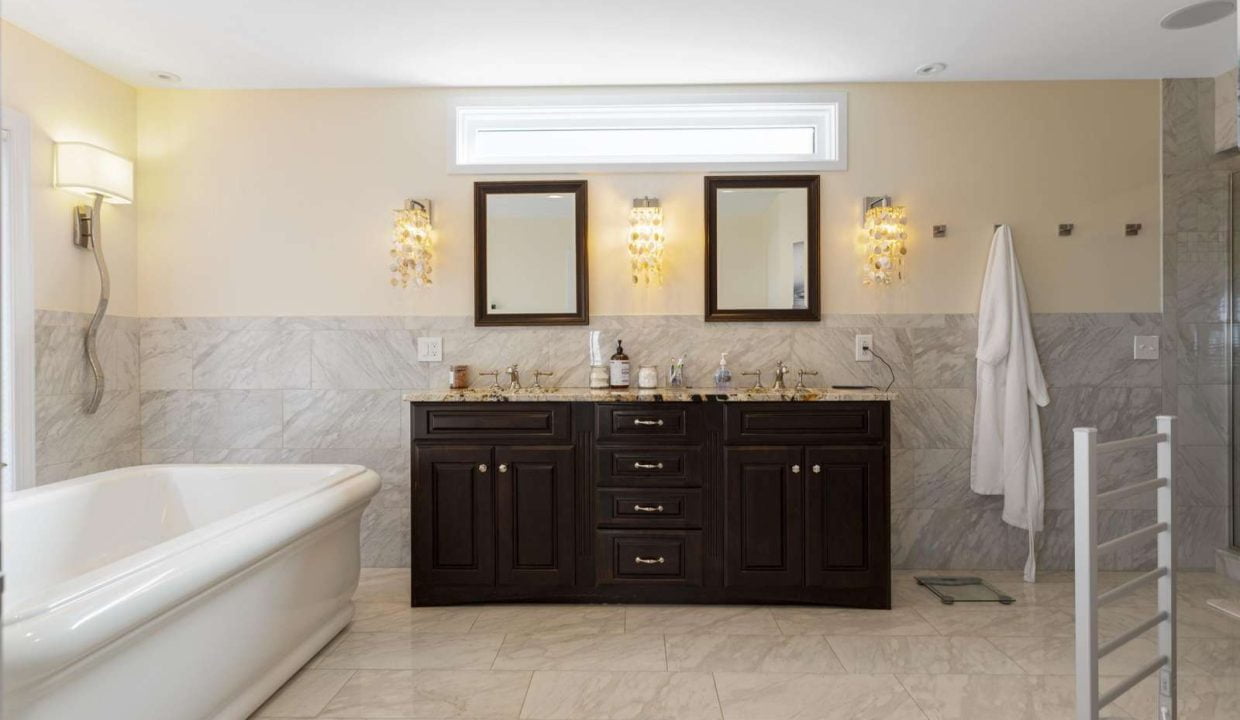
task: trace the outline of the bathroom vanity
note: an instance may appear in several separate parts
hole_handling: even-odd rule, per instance
[[[889,396],[883,393],[821,390],[720,394],[667,390],[628,392],[576,390],[513,394],[469,390],[412,393],[412,509],[413,605],[508,601],[678,603],[800,603],[875,608],[890,608]]]

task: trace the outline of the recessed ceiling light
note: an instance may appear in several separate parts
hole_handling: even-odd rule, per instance
[[[182,78],[177,74],[166,71],[155,71],[150,74],[156,79],[164,82],[173,83],[180,82]]]
[[[915,74],[919,76],[926,76],[936,74],[944,71],[947,67],[946,63],[940,62],[934,62],[921,65],[914,70]]]
[[[1235,0],[1208,0],[1183,7],[1170,13],[1163,17],[1160,23],[1162,28],[1172,30],[1191,29],[1215,22],[1234,13],[1236,8]]]

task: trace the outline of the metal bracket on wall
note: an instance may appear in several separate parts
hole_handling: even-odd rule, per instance
[[[1134,236],[1139,235],[1142,229],[1142,224],[1138,223],[1130,223],[1125,225],[1125,236]]]
[[[934,225],[932,229],[932,236],[935,238],[942,238],[947,236],[947,225]]]
[[[1073,235],[1074,224],[1070,223],[1062,223],[1058,225],[1058,235],[1061,237],[1067,237]]]

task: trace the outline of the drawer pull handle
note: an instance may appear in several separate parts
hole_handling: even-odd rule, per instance
[[[651,512],[662,513],[664,510],[664,506],[660,505],[654,507],[635,504],[633,507],[634,511],[643,512]]]
[[[665,564],[665,558],[661,556],[654,558],[649,558],[638,556],[634,558],[634,562],[641,564]]]
[[[485,464],[480,464],[478,467],[478,471],[484,473],[488,472],[488,466]]]
[[[799,474],[801,469],[799,465],[795,464],[791,466],[791,472],[794,474]]]
[[[821,466],[817,464],[816,464],[812,466],[812,473],[817,474],[821,473]]]
[[[633,420],[633,425],[644,426],[663,426],[665,422],[661,419],[652,420],[648,419],[637,418]]]
[[[662,462],[654,463],[650,463],[634,462],[633,468],[640,470],[661,470],[665,467]]]

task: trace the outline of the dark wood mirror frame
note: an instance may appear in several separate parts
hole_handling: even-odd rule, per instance
[[[705,292],[705,321],[820,321],[820,178],[816,175],[785,175],[781,176],[705,176],[706,273]],[[806,307],[794,309],[755,308],[749,309],[719,308],[717,280],[717,209],[718,189],[759,189],[763,188],[803,188],[807,189]]]
[[[588,221],[587,180],[570,181],[541,181],[475,182],[474,187],[474,204],[475,326],[566,325],[588,324],[588,278],[587,233]],[[535,194],[540,193],[574,194],[575,198],[576,311],[567,313],[524,313],[502,314],[488,312],[486,279],[487,275],[487,196],[495,194]]]

